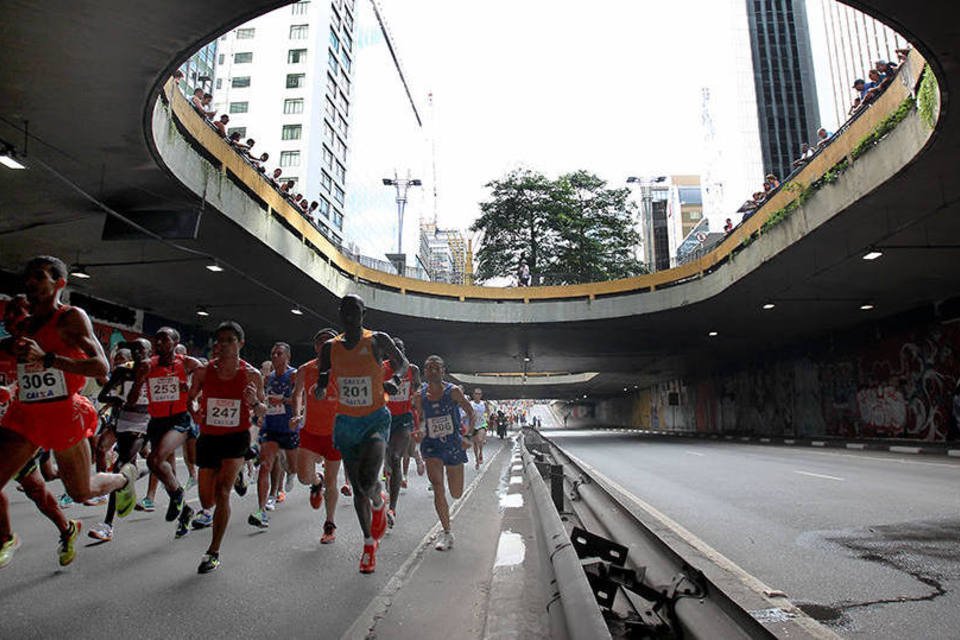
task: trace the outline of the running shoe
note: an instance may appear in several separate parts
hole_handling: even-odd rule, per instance
[[[204,574],[209,573],[219,568],[220,564],[219,553],[206,553],[202,556],[200,564],[198,567],[198,574]]]
[[[377,541],[372,544],[365,544],[363,547],[363,551],[360,563],[359,572],[365,574],[370,574],[374,573],[376,566],[376,552],[378,545]]]
[[[141,500],[135,505],[135,510],[139,511],[150,512],[154,512],[156,508],[155,501],[148,497],[146,497]]]
[[[238,475],[234,484],[234,488],[237,494],[242,497],[247,493],[247,482],[242,466],[238,473]]]
[[[213,516],[211,512],[205,509],[201,509],[192,520],[191,525],[192,529],[203,529],[211,526],[213,521]]]
[[[64,493],[58,499],[58,504],[61,509],[66,509],[70,507],[74,504],[73,500],[68,494]]]
[[[370,529],[371,536],[376,540],[382,539],[385,534],[387,527],[387,518],[386,513],[388,506],[387,494],[381,491],[381,503],[380,507],[376,507],[372,506],[372,515]]]
[[[184,491],[188,491],[192,488],[196,486],[197,486],[197,481],[195,477],[191,476],[192,477],[189,477],[185,486],[184,487]]]
[[[265,529],[269,527],[269,521],[265,511],[259,510],[249,515],[248,520],[248,524],[261,529]]]
[[[277,499],[273,496],[269,496],[265,503],[265,510],[270,511],[275,510],[276,506]]]
[[[315,510],[321,507],[323,500],[323,486],[319,484],[317,485],[312,485],[310,489],[309,504]]]
[[[340,490],[340,493],[345,496],[348,497],[352,496],[352,491],[350,486],[349,483],[344,483]]]
[[[419,476],[423,476],[425,472],[425,464],[423,460],[418,458],[416,461],[417,473]]]
[[[408,488],[408,482],[406,478],[404,478],[401,482],[401,488],[404,489]]]
[[[61,535],[58,547],[58,556],[60,566],[66,566],[72,563],[76,556],[76,552],[75,543],[80,533],[82,525],[81,520],[70,520],[68,531]]]
[[[175,521],[184,508],[184,491],[182,488],[178,488],[174,495],[170,497],[168,508],[165,515],[165,521],[170,522]],[[152,508],[148,510],[150,511],[154,510]],[[151,507],[153,506],[151,500]],[[143,501],[146,502],[147,498]]]
[[[21,544],[21,540],[18,534],[12,533],[10,538],[0,546],[0,568],[7,566],[12,560],[17,550]]]
[[[94,525],[88,533],[89,537],[102,542],[108,542],[112,540],[113,536],[113,527],[106,523],[102,522]]]
[[[176,531],[175,532],[175,539],[179,539],[185,536],[189,533],[189,524],[194,513],[194,510],[189,505],[185,504],[178,518]]]
[[[330,544],[334,542],[336,538],[335,529],[336,531],[336,525],[332,522],[328,521],[324,523],[323,533],[320,539],[320,544]]]
[[[285,502],[286,497],[286,493],[284,490],[280,490],[277,495],[276,502],[276,504],[280,504]]]
[[[439,534],[434,548],[439,551],[447,551],[452,549],[454,540],[453,534],[446,531],[444,531]]]
[[[104,504],[108,500],[108,496],[104,495],[89,498],[82,503],[87,506],[96,506]]]
[[[388,509],[386,513],[387,523],[390,529],[394,528],[396,521],[396,514],[394,509]]]
[[[119,517],[124,518],[131,514],[137,501],[136,495],[135,484],[137,477],[137,467],[131,463],[125,463],[119,472],[127,479],[127,483],[121,488],[116,491],[116,512]]]

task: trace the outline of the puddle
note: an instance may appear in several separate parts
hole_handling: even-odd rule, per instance
[[[835,622],[839,620],[843,617],[843,612],[838,608],[820,604],[808,603],[796,605],[806,614],[818,621],[826,623]]]
[[[520,534],[514,533],[508,530],[501,532],[496,555],[494,567],[505,566],[515,566],[523,562],[525,555],[525,545]]]
[[[519,494],[501,494],[499,505],[501,509],[508,508],[518,508],[524,506],[523,495],[518,493]]]

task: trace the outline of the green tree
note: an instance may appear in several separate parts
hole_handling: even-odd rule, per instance
[[[538,172],[521,169],[510,172],[502,179],[492,181],[485,186],[491,190],[489,201],[480,203],[481,215],[471,227],[471,231],[480,231],[484,234],[477,255],[478,263],[477,275],[480,282],[496,277],[510,277],[517,274],[521,261],[525,261],[533,275],[549,270],[556,257],[559,235],[556,228],[559,204],[554,183]]]
[[[648,271],[636,258],[633,252],[641,240],[633,225],[637,206],[629,200],[630,191],[626,188],[609,189],[606,182],[594,174],[581,170],[560,177],[556,183],[555,193],[560,199],[559,216],[554,225],[560,235],[551,283],[562,284],[609,280],[634,276]]]

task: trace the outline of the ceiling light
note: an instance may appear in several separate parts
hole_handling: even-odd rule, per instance
[[[529,363],[531,360],[532,359],[528,356],[524,357],[524,363]]]
[[[769,310],[774,309],[776,305],[773,303],[767,303],[762,306],[763,311],[764,310]]]
[[[4,151],[0,156],[0,164],[14,170],[23,170],[27,168],[15,159],[11,151]]]
[[[865,310],[863,311],[872,310],[875,308],[873,304],[867,303],[860,305],[860,310]]]
[[[224,271],[223,267],[221,267],[217,262],[213,262],[207,265],[206,264],[206,269],[212,272],[218,273]]]
[[[876,259],[882,256],[883,254],[882,252],[873,250],[869,252],[862,256],[863,260],[871,261]]]
[[[206,317],[210,315],[205,306],[198,306],[196,309],[196,315],[197,315],[201,317]]]
[[[70,267],[69,275],[74,278],[83,279],[89,279],[91,276],[85,269],[83,266],[78,263]]]
[[[714,337],[718,336],[718,332],[716,331],[710,331],[708,334],[709,337]]]
[[[291,313],[298,316],[302,316],[303,312],[299,305],[290,310]]]

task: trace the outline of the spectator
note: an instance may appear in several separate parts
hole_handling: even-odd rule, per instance
[[[808,143],[805,142],[801,144],[801,153],[800,157],[793,162],[793,167],[799,167],[805,164],[812,158],[815,152]]]
[[[319,206],[319,202],[315,200],[310,203],[309,207],[308,212],[309,217],[314,221],[318,218],[316,212]]]
[[[173,80],[179,85],[180,82],[183,81],[184,76],[183,72],[179,69],[176,69],[172,75]]]
[[[216,110],[210,108],[212,100],[212,95],[208,93],[204,93],[201,100],[201,109],[203,113],[207,119],[211,119],[216,114]]]
[[[856,97],[849,111],[848,112],[848,116],[852,116],[859,111],[862,107],[862,100],[860,97]]]
[[[899,61],[902,63],[906,61],[909,55],[910,49],[908,48],[903,48],[901,49],[896,49],[896,53]]]
[[[765,178],[766,182],[770,185],[771,190],[778,188],[780,186],[780,182],[776,175],[771,173],[766,175]]]
[[[897,64],[890,62],[882,60],[878,60],[875,65],[875,69],[888,78],[892,76],[896,73],[897,68]]]
[[[245,150],[245,155],[252,160],[254,157],[251,151],[256,141],[252,138],[247,138],[245,145],[246,149]]]
[[[205,110],[203,107],[202,101],[204,93],[201,88],[196,88],[193,93],[193,97],[191,99],[191,103],[196,110],[205,115]]]
[[[229,122],[229,117],[227,114],[223,114],[218,121],[214,122],[213,125],[214,127],[222,137],[226,137],[226,126]]]
[[[295,183],[293,180],[287,180],[280,188],[281,193],[288,197],[290,194],[290,190],[294,187]],[[279,171],[279,169],[276,170]]]
[[[282,172],[282,168],[276,168],[273,172],[272,176],[269,179],[272,184],[277,188],[280,189],[281,187],[279,180],[281,176]]]
[[[817,131],[817,147],[819,148],[825,146],[829,142],[833,135],[833,133],[822,127]]]
[[[725,224],[724,225],[723,230],[725,234],[729,234],[733,230],[734,226],[732,222],[731,218],[726,218]]]
[[[530,286],[531,278],[530,270],[528,265],[526,264],[525,260],[521,260],[519,267],[518,274],[518,285],[522,287],[526,286]]]
[[[260,155],[260,158],[251,158],[251,162],[256,169],[261,173],[265,172],[265,167],[266,163],[269,159],[269,155],[266,151]]]
[[[246,148],[244,144],[240,142],[241,135],[238,131],[234,131],[229,137],[228,141],[230,145],[242,155]]]
[[[859,99],[861,104],[865,101],[865,97],[869,88],[866,87],[866,83],[864,79],[859,78],[855,80],[852,88],[858,92]]]

